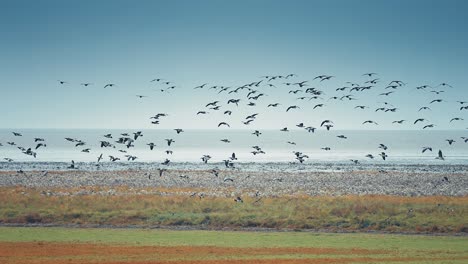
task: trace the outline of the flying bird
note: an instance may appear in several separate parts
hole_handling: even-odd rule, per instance
[[[287,112],[292,109],[300,109],[300,107],[295,105],[291,106],[289,106],[286,111]]]
[[[223,125],[229,127],[231,126],[227,123],[225,122],[221,122],[218,124],[218,128],[219,127]]]
[[[441,150],[438,151],[438,157],[437,155],[436,159],[445,160],[444,156]]]
[[[432,147],[423,147],[422,149],[422,153],[426,153],[424,152],[428,151],[432,152]]]

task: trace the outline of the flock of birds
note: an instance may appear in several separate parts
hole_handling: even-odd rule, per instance
[[[268,89],[282,89],[287,96],[294,97],[298,102],[303,101],[313,102],[313,109],[326,107],[328,101],[358,101],[358,96],[370,90],[382,89],[378,97],[388,98],[403,89],[407,84],[400,80],[393,80],[384,84],[380,79],[378,73],[365,73],[363,83],[347,82],[345,86],[334,88],[335,95],[325,99],[326,93],[321,89],[316,88],[314,84],[319,84],[328,81],[336,77],[329,75],[320,75],[310,80],[300,80],[296,74],[276,75],[263,76],[258,80],[235,87],[231,87],[220,85],[210,85],[206,83],[193,87],[194,90],[204,90],[211,91],[217,95],[226,94],[231,97],[224,103],[219,100],[210,101],[203,105],[194,115],[199,118],[214,111],[221,111],[227,120],[217,122],[217,127],[231,128],[229,117],[234,113],[231,107],[248,107],[248,109],[256,109],[257,103],[267,97]],[[109,134],[102,135],[99,143],[100,149],[111,148],[116,149],[123,154],[119,156],[99,154],[96,158],[97,164],[106,159],[112,162],[122,160],[133,161],[138,160],[137,156],[129,154],[139,139],[144,136],[142,131],[115,135]],[[438,96],[419,108],[418,112],[431,111],[432,105],[451,102],[438,97],[454,87],[447,83],[441,83],[435,86],[423,85],[413,87],[413,89]],[[16,141],[7,141],[6,145],[15,146],[24,154],[36,158],[40,150],[47,147],[46,139],[37,137],[34,139],[34,146],[28,147],[17,146]],[[308,133],[315,133],[316,130],[321,129],[328,131],[334,129],[337,125],[331,118],[321,121],[316,127],[302,123],[297,124],[296,127],[303,129]],[[409,121],[414,125],[422,125],[422,129],[430,129],[436,126],[425,117],[412,120],[401,119],[392,121],[392,125],[400,125]],[[161,78],[154,78],[149,82],[158,84],[158,90],[163,93],[180,88],[172,82]],[[80,139],[68,137],[64,139],[72,146],[84,153],[91,153],[92,150],[88,143]],[[289,105],[284,105],[280,102],[268,102],[266,109],[279,109],[284,108],[285,112],[301,111],[301,105],[297,104]],[[375,154],[367,154],[364,158],[373,159],[379,156],[383,161],[387,159],[389,146],[383,143],[376,147],[379,153]],[[373,112],[391,113],[399,111],[399,108],[384,100]],[[170,115],[166,113],[159,113],[148,118],[150,123],[157,126]],[[227,168],[233,168],[238,156],[233,153],[224,159],[224,163]],[[297,162],[302,163],[308,159],[308,155],[299,151],[294,151],[292,156]],[[253,113],[248,115],[241,122],[247,126],[255,122],[260,113]],[[178,142],[171,138],[166,138],[165,143],[169,149],[163,151],[169,156],[174,152],[169,148]],[[446,139],[448,145],[468,143],[468,137],[461,137],[460,143],[457,139]],[[457,111],[462,112],[468,110],[468,101],[457,101]],[[262,147],[257,145],[252,147],[251,155],[259,155],[266,154]],[[370,108],[370,105],[356,104],[352,107],[358,111]],[[449,123],[465,121],[462,117],[458,116],[447,119]],[[380,125],[376,120],[363,120],[362,125]],[[202,163],[208,163],[211,158],[210,154],[206,154],[200,157]],[[431,146],[421,146],[421,153],[434,151]],[[437,151],[436,159],[444,160],[445,157],[441,149]],[[153,142],[145,143],[152,152],[158,146]],[[256,137],[262,137],[262,131],[254,130],[249,133]],[[108,89],[115,87],[116,83],[108,83],[101,87]],[[174,128],[174,134],[180,134],[185,130],[181,128]],[[21,132],[12,132],[14,137],[23,137]],[[285,133],[289,131],[288,127],[280,127],[279,130]],[[347,135],[338,135],[339,140],[347,140]],[[170,159],[166,158],[161,164],[166,165],[170,164]],[[77,168],[73,160],[68,168],[73,169]],[[86,82],[80,84],[87,87],[95,84]],[[226,138],[220,140],[225,143],[231,143],[230,139]],[[68,85],[66,81],[59,80],[59,85]],[[324,151],[331,151],[330,147],[326,146],[321,148]],[[12,158],[4,157],[5,162],[13,162]],[[137,94],[136,97],[140,99],[148,96]],[[295,141],[286,141],[287,144],[296,145]],[[358,164],[359,160],[352,158],[351,162]],[[160,176],[166,169],[159,169]],[[382,87],[376,87],[383,83]],[[0,141],[0,147],[4,146]]]

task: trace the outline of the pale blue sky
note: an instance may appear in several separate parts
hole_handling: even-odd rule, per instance
[[[153,128],[148,118],[159,112],[170,113],[158,128],[215,128],[219,121],[229,121],[233,128],[247,128],[239,122],[248,114],[259,112],[258,120],[248,129],[290,127],[300,122],[317,127],[323,119],[334,119],[337,128],[346,129],[372,128],[361,125],[364,120],[373,119],[380,123],[379,129],[421,129],[410,124],[396,127],[390,121],[401,119],[427,118],[440,129],[463,129],[468,127],[467,121],[448,123],[449,118],[461,117],[468,121],[468,110],[460,111],[456,100],[468,100],[468,30],[468,1],[261,1],[1,1],[0,18],[1,117],[0,128]],[[364,83],[364,72],[377,72],[382,81],[371,92],[357,94],[358,102],[325,102],[326,108],[313,110],[314,102],[299,102],[286,92],[291,87],[261,88],[268,96],[260,100],[257,108],[224,106],[228,98],[245,98],[245,94],[233,96],[219,95],[212,91],[194,91],[192,87],[205,83],[235,87],[257,80],[261,75],[298,73],[297,81],[310,80],[312,85],[325,91],[325,98],[340,94],[333,91],[348,81]],[[373,113],[380,100],[376,95],[385,91],[383,87],[391,80],[403,80],[408,84],[386,99],[401,109],[396,113]],[[222,110],[230,109],[235,112],[230,118],[214,112],[204,117],[194,115],[207,103],[215,100],[223,101]],[[443,82],[449,83],[455,87],[440,96],[415,90],[416,85],[436,85]],[[179,87],[169,94],[157,92],[149,81],[157,76],[174,82]],[[432,105],[432,112],[418,113],[418,108],[437,98],[442,98],[448,102]],[[320,83],[311,79],[320,74],[336,75],[332,81]],[[283,108],[266,113],[266,104],[278,101],[283,102]],[[295,104],[301,105],[302,111],[286,113],[284,107]],[[372,106],[371,110],[359,111],[352,108],[359,104]],[[117,83],[117,87],[102,89],[106,83]],[[136,94],[148,94],[149,98],[137,99]],[[58,79],[68,81],[68,85],[59,85]],[[79,86],[84,82],[92,82],[93,86]]]

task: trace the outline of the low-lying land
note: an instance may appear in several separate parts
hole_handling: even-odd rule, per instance
[[[177,231],[141,229],[95,229],[65,228],[24,228],[0,227],[0,263],[11,264],[31,263],[35,264],[74,263],[198,263],[393,263],[397,262],[418,263],[466,263],[468,259],[468,237],[403,235],[351,234],[321,234],[305,232],[237,232],[215,231]]]
[[[426,233],[468,233],[468,197],[431,196],[415,197],[389,196],[380,195],[312,196],[301,194],[274,196],[265,196],[252,191],[243,191],[226,189],[215,196],[209,195],[210,191],[205,189],[183,188],[140,188],[124,186],[114,187],[90,186],[63,188],[19,187],[0,187],[0,224],[40,224],[90,226],[104,226],[125,227],[132,226],[147,227],[170,226],[188,227],[201,229],[244,228],[260,229],[264,228],[297,230],[304,229],[327,231],[368,231]]]
[[[402,167],[396,170],[378,170],[371,168],[362,171],[350,166],[342,170],[320,171],[282,171],[274,169],[265,171],[227,170],[186,170],[169,168],[160,175],[158,169],[93,171],[89,170],[36,170],[0,171],[0,226],[0,263],[110,263],[360,263],[468,263],[468,172],[456,166],[437,171],[427,171],[425,167]],[[437,236],[419,235],[414,234],[438,234]],[[94,227],[112,227],[106,230]],[[326,232],[348,232],[343,234]],[[50,226],[74,227],[62,228]]]

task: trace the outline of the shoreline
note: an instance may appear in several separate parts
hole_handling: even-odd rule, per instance
[[[91,171],[125,171],[138,170],[140,171],[161,169],[201,171],[214,169],[249,172],[276,172],[280,171],[285,172],[328,172],[351,171],[361,170],[362,171],[369,171],[373,170],[384,171],[417,172],[449,173],[468,172],[468,164],[454,164],[406,163],[367,162],[355,164],[350,162],[314,162],[310,161],[302,163],[292,162],[248,162],[236,161],[234,167],[228,169],[223,162],[201,163],[203,162],[172,162],[167,165],[163,165],[159,162],[103,162],[99,163],[93,162],[75,162],[75,169],[69,169],[71,162],[4,162],[0,161],[0,172],[16,171],[20,170],[27,171]]]

